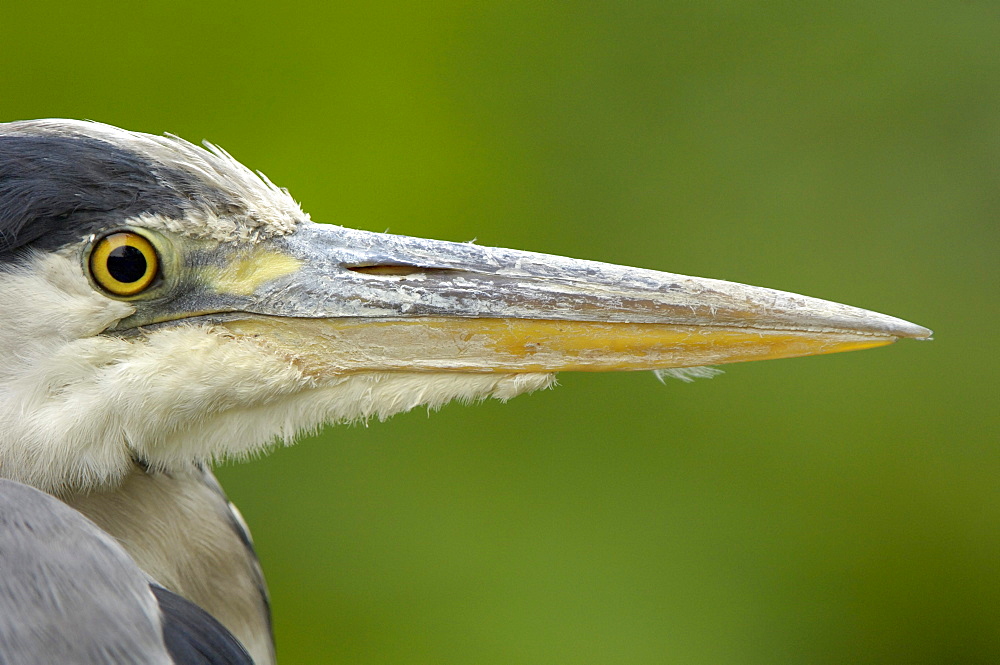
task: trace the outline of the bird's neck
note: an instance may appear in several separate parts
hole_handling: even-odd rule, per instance
[[[61,498],[95,522],[120,542],[144,571],[162,585],[194,602],[214,616],[242,641],[258,665],[274,663],[274,655],[267,592],[257,559],[242,519],[226,498],[211,472],[195,464],[184,472],[154,473],[137,464],[120,486],[114,489],[72,494]]]

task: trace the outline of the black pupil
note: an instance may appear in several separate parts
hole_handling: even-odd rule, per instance
[[[107,269],[109,274],[118,281],[124,283],[133,283],[144,277],[147,271],[147,261],[143,253],[137,248],[130,246],[120,246],[110,252],[107,259]]]

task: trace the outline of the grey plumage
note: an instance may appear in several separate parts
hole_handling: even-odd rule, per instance
[[[124,482],[106,490],[62,493],[62,499],[92,520],[102,529],[127,544],[130,555],[143,571],[171,590],[192,599],[236,634],[253,654],[258,665],[265,665],[274,659],[268,591],[248,533],[211,472],[197,465],[163,474],[137,463]]]
[[[83,665],[163,665],[171,663],[222,663],[243,664],[251,662],[239,643],[213,619],[192,604],[159,587],[154,586],[119,544],[85,517],[53,497],[24,485],[0,478],[0,663],[14,665],[78,664]]]
[[[241,643],[212,616],[190,601],[156,584],[151,584],[150,589],[158,602],[162,617],[162,630],[165,647],[173,663],[177,665],[254,665],[253,661]]]

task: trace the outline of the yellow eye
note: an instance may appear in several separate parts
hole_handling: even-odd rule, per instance
[[[150,286],[158,274],[158,257],[155,249],[147,239],[137,234],[123,231],[111,234],[97,241],[92,250],[89,264],[92,277],[99,286],[115,296],[132,296],[142,292]]]

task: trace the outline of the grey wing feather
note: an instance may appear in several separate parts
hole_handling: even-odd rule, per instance
[[[162,604],[150,587],[149,580],[119,544],[84,516],[53,497],[24,485],[0,478],[0,665],[49,665],[53,663],[72,663],[80,665],[167,665],[174,662],[251,663],[239,643],[213,619],[185,601]],[[204,659],[174,660],[164,638],[165,624],[174,642],[182,640]],[[213,643],[198,652],[199,631],[189,631],[192,616],[197,616],[213,630],[207,631]]]
[[[193,603],[155,583],[151,588],[163,614],[163,634],[166,646],[174,662],[192,665],[253,665],[253,660],[238,640],[212,616]]]

